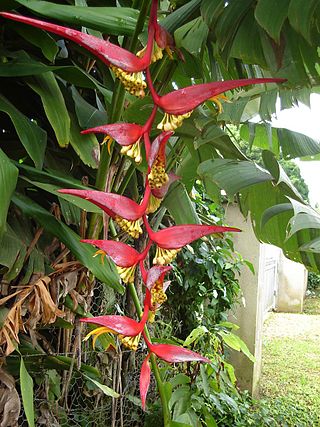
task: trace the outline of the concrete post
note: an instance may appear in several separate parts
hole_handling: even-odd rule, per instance
[[[248,358],[241,353],[236,352],[232,352],[231,357],[231,362],[234,366],[240,388],[246,389],[255,397],[258,393],[258,386],[261,370],[262,338],[263,315],[264,317],[262,302],[263,304],[262,292],[264,253],[264,246],[256,239],[249,219],[245,220],[241,214],[237,205],[230,205],[226,206],[226,223],[231,226],[239,227],[243,231],[240,233],[234,233],[234,238],[235,250],[239,252],[242,256],[253,264],[255,271],[254,276],[247,266],[243,266],[239,280],[244,299],[244,305],[238,305],[230,316],[230,321],[238,325],[240,328],[238,332],[240,337],[247,345],[252,354],[255,356],[256,362],[252,363]]]

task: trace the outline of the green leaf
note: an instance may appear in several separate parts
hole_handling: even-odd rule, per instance
[[[162,204],[167,208],[174,219],[176,224],[199,224],[200,222],[194,206],[183,184],[176,182],[171,186],[169,191]]]
[[[257,64],[266,69],[266,61],[264,55],[263,49],[260,38],[260,30],[258,25],[255,19],[254,20],[253,10],[248,12],[241,23],[235,36],[230,50],[229,57],[237,58],[241,59],[244,63],[251,64]]]
[[[182,373],[180,373],[176,375],[171,379],[170,380],[171,385],[172,383],[172,387],[176,387],[180,385],[182,385],[189,384],[191,380],[190,379],[188,376]]]
[[[136,406],[140,407],[139,408],[140,410],[141,406],[141,399],[136,396],[130,395],[131,394],[126,394],[125,397],[126,398],[132,403]]]
[[[204,326],[202,325],[192,330],[185,340],[183,344],[184,346],[188,346],[195,341],[199,339],[210,331]]]
[[[317,7],[319,4],[319,0],[308,0],[307,2],[303,0],[291,0],[290,3],[288,14],[289,21],[292,27],[298,32],[304,36],[307,41],[311,44],[312,43],[311,36],[312,23],[312,19]]]
[[[29,427],[35,427],[34,416],[33,392],[33,380],[26,369],[22,356],[21,355],[20,364],[20,386],[22,398],[23,405]]]
[[[276,183],[283,191],[284,194],[294,198],[298,200],[303,201],[302,197],[292,183],[290,179],[287,175],[284,170],[276,159],[273,153],[265,149],[262,154],[263,160],[266,167],[275,179]]]
[[[312,138],[306,135],[283,128],[279,128],[277,131],[279,142],[282,148],[283,156],[287,159],[291,159],[299,157],[312,156],[316,155],[320,153],[320,143]]]
[[[280,33],[284,22],[287,17],[290,0],[259,0],[256,7],[255,12],[255,16],[257,20],[261,27],[265,29],[268,34],[276,41],[279,42],[280,38]]]
[[[70,143],[73,148],[84,164],[88,165],[92,168],[97,169],[99,165],[100,157],[100,147],[96,137],[94,134],[87,134],[83,135],[80,133],[81,129],[78,124],[75,115],[71,113],[70,116],[71,120],[71,124]]]
[[[210,122],[206,123],[200,138],[196,138],[194,146],[196,150],[205,144],[209,144],[216,149],[222,154],[224,158],[233,159],[243,160],[247,160],[247,159],[232,141],[230,137],[217,125],[215,121]]]
[[[17,110],[15,106],[9,102],[6,98],[0,95],[0,110],[8,114],[13,123],[18,136],[25,149],[37,168],[41,169],[42,167],[45,152],[46,148],[46,132],[27,117]]]
[[[139,14],[139,10],[122,7],[90,7],[74,6],[62,4],[57,4],[45,1],[15,0],[20,4],[37,13],[44,16],[62,21],[65,23],[70,24],[87,27],[98,30],[111,35],[132,35],[135,29],[137,20]]]
[[[41,326],[39,329],[48,329],[52,327],[67,329],[72,329],[74,328],[74,324],[67,321],[61,318],[57,317],[56,321],[55,322],[48,325]]]
[[[232,384],[236,384],[236,380],[237,380],[235,375],[234,368],[231,364],[227,363],[224,360],[224,368],[227,372],[230,379],[232,383]]]
[[[271,124],[263,124],[249,123],[241,126],[240,134],[241,138],[255,146],[272,151],[277,157],[280,149],[285,159],[306,158],[312,160],[312,156],[317,156],[320,152],[320,143],[316,140],[303,134],[284,128],[271,128]]]
[[[69,144],[70,138],[70,120],[63,96],[53,73],[51,72],[46,72],[41,75],[35,76],[32,80],[28,78],[27,83],[40,97],[47,117],[55,133],[58,142],[61,147],[65,147]]]
[[[317,211],[310,207],[296,200],[289,198],[290,201],[294,210],[294,216],[291,218],[289,223],[288,238],[299,231],[305,229],[320,229],[320,215]]]
[[[74,86],[71,88],[72,96],[74,101],[76,114],[78,119],[79,126],[85,129],[102,125],[107,123],[108,121],[107,113],[105,111],[101,111],[94,107],[85,100],[79,93]]]
[[[170,427],[193,427],[189,424],[183,423],[175,421],[170,421]]]
[[[201,177],[205,177],[212,180],[214,182],[221,188],[225,190],[229,195],[233,195],[242,189],[261,182],[271,181],[272,179],[270,174],[252,162],[246,161],[238,161],[226,159],[217,159],[213,160],[208,160],[200,164],[198,168],[198,172]],[[235,181],[235,175],[237,178]]]
[[[15,189],[17,183],[18,173],[18,169],[13,165],[8,157],[4,153],[0,148],[0,183],[1,193],[0,216],[0,238],[6,229],[6,221],[9,207],[12,195]]]
[[[221,322],[217,325],[224,327],[225,327],[232,330],[238,330],[239,328],[239,326],[233,323],[228,321],[223,321],[225,322]]]
[[[261,100],[260,105],[259,114],[262,120],[265,120],[270,121],[272,117],[276,112],[276,104],[278,96],[278,91],[276,90],[271,90],[261,95]]]
[[[204,20],[210,29],[211,28],[212,28],[223,11],[225,6],[225,0],[202,0],[201,7],[201,15]]]
[[[226,3],[223,12],[220,16],[215,27],[215,32],[217,39],[218,43],[223,50],[226,47],[227,43],[233,40],[240,24],[247,13],[252,4],[252,0],[242,0],[240,3],[239,1]]]
[[[255,112],[252,116],[256,115],[257,111],[256,106],[257,108],[257,102],[259,102],[259,99],[251,100],[251,97],[243,97],[236,100],[236,102],[228,103],[224,103],[223,112],[219,114],[218,119],[220,120],[237,124],[250,119],[250,117],[245,117],[245,109],[250,108],[249,104],[253,102]]]
[[[76,179],[72,177],[67,176],[66,174],[61,171],[53,169],[48,169],[41,171],[29,166],[25,164],[21,164],[15,161],[15,164],[21,172],[22,175],[26,176],[30,180],[39,182],[44,183],[53,184],[62,188],[72,188],[83,189],[85,190],[89,188],[83,185]]]
[[[270,220],[275,216],[281,214],[281,213],[290,211],[293,209],[291,204],[289,203],[283,203],[271,207],[265,210],[261,219],[261,228],[263,228],[267,223]]]
[[[193,0],[189,1],[181,7],[177,9],[161,21],[161,25],[171,33],[173,33],[177,28],[181,27],[184,23],[188,21],[190,17],[197,13],[197,9],[198,10],[202,0]]]
[[[169,402],[169,408],[174,411],[173,412],[173,419],[175,419],[180,415],[185,413],[190,405],[191,391],[189,386],[187,385],[183,385],[179,387],[172,393],[172,394],[171,398]]]
[[[107,396],[109,396],[113,398],[119,398],[120,396],[119,394],[109,387],[95,380],[84,374],[83,375],[84,377],[95,385]]]
[[[26,76],[33,76],[45,73],[51,71],[58,75],[63,79],[72,84],[86,88],[96,89],[100,92],[109,100],[111,100],[112,93],[102,85],[93,77],[84,70],[77,66],[46,65],[29,57],[24,51],[22,55],[18,55],[13,59],[1,64],[0,65],[0,76],[3,77]]]
[[[202,363],[200,366],[200,372],[202,383],[202,387],[204,392],[206,396],[209,396],[210,394],[210,387],[208,383],[208,378],[206,370],[206,368]]]
[[[59,50],[59,48],[56,42],[49,34],[42,30],[34,27],[28,26],[24,24],[16,22],[10,22],[10,26],[12,26],[16,32],[28,41],[41,49],[44,56],[51,62],[53,62]]]
[[[252,362],[256,362],[254,357],[249,350],[246,344],[236,335],[230,332],[218,331],[218,333],[226,344],[233,349],[237,351],[242,351]]]
[[[164,382],[163,384],[163,388],[167,403],[168,402],[169,402],[171,398],[172,394],[172,388],[173,388],[171,383],[169,382]]]
[[[35,219],[49,232],[56,236],[68,247],[78,260],[92,272],[96,278],[121,293],[123,293],[124,289],[120,284],[120,283],[117,273],[113,264],[109,259],[105,259],[104,265],[101,264],[98,258],[94,258],[95,249],[90,245],[80,243],[80,237],[67,226],[56,218],[42,207],[23,195],[16,193],[12,200],[24,214]]]
[[[205,415],[205,419],[206,427],[218,427],[218,425],[212,415],[208,412]]]
[[[20,252],[22,247],[23,243],[19,237],[15,233],[8,223],[6,225],[6,230],[3,234],[0,240],[1,251],[0,252],[0,264],[7,267],[9,272],[11,270],[17,259],[18,255],[24,258],[24,254]],[[18,273],[20,272],[18,269]]]
[[[249,143],[250,146],[255,146],[263,149],[267,149],[271,151],[278,156],[279,152],[279,141],[277,135],[277,129],[273,128],[268,124],[263,124],[249,123],[241,126],[240,133],[241,138]]]
[[[174,34],[175,40],[178,48],[182,47],[184,48],[193,55],[197,57],[201,54],[208,35],[209,30],[206,24],[203,20],[202,17],[198,17],[182,26],[177,29]]]

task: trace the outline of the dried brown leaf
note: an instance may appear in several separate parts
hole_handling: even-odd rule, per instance
[[[21,406],[19,396],[15,387],[15,382],[13,377],[0,368],[0,421],[1,419],[0,427],[18,427],[18,420],[20,412]]]
[[[5,320],[3,326],[0,330],[0,346],[5,346],[5,354],[7,355],[13,352],[19,342],[18,335],[20,331],[25,331],[25,326],[22,318],[28,311],[29,315],[26,324],[29,330],[34,330],[39,323],[44,324],[49,324],[54,323],[57,317],[64,317],[64,312],[58,309],[50,294],[49,287],[51,280],[50,276],[46,276],[41,278],[31,285],[24,286],[18,291],[0,300],[0,306],[15,296],[16,300],[9,311]]]

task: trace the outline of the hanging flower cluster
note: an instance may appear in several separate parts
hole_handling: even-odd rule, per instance
[[[97,253],[111,258],[117,267],[120,277],[125,284],[134,284],[135,272],[139,266],[145,287],[145,294],[143,314],[139,322],[125,316],[114,315],[80,319],[81,321],[98,325],[87,337],[94,336],[94,342],[104,332],[116,334],[122,344],[132,350],[136,350],[142,334],[149,352],[141,367],[140,384],[141,401],[144,409],[150,381],[149,357],[154,355],[169,363],[190,361],[211,362],[206,358],[185,348],[167,344],[154,344],[145,334],[146,323],[154,320],[157,310],[167,299],[166,290],[170,282],[164,281],[165,275],[172,268],[168,265],[173,260],[182,247],[202,237],[217,233],[241,231],[236,228],[219,226],[197,225],[184,225],[174,226],[155,232],[148,223],[148,215],[157,210],[170,185],[178,177],[166,171],[166,144],[177,128],[182,125],[184,119],[189,118],[193,110],[207,100],[213,100],[220,109],[219,97],[223,99],[222,92],[248,85],[284,81],[280,79],[262,78],[216,82],[194,85],[160,96],[154,89],[149,66],[154,62],[162,58],[164,50],[171,57],[175,47],[172,37],[157,21],[158,0],[152,0],[148,30],[148,39],[146,47],[136,55],[110,42],[76,30],[19,15],[4,12],[0,13],[3,17],[28,24],[70,39],[89,51],[107,65],[129,93],[144,98],[147,88],[150,92],[154,106],[150,117],[143,126],[131,123],[122,123],[108,124],[85,130],[81,133],[101,133],[106,135],[105,141],[115,141],[121,145],[121,153],[131,157],[138,165],[142,160],[141,143],[144,146],[148,168],[145,179],[145,191],[140,204],[124,196],[100,191],[67,189],[60,190],[61,193],[73,195],[87,200],[99,207],[115,221],[121,229],[131,237],[137,240],[145,230],[148,237],[145,249],[140,253],[132,247],[119,241],[111,240],[82,240],[83,243],[94,245],[98,248]],[[161,132],[151,144],[150,134],[158,109],[163,111],[164,117],[156,126]],[[146,269],[146,258],[153,244],[155,248],[152,268]]]

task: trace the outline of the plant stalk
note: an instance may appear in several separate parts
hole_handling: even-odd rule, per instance
[[[154,373],[162,405],[164,427],[170,427],[170,414],[167,400],[166,396],[163,382],[161,378],[159,369],[154,354],[151,354],[150,359],[153,372]],[[135,287],[133,283],[128,284],[130,294],[135,306],[138,316],[141,317],[142,313],[142,309]],[[147,337],[151,342],[151,338],[146,325],[145,327],[145,332]]]
[[[95,185],[98,190],[105,191],[106,182],[108,171],[112,157],[112,152],[110,155],[106,144],[102,146],[101,154],[101,158],[97,174]],[[112,99],[111,106],[110,123],[114,123],[120,120],[123,108],[125,96],[125,91],[122,85],[119,81],[116,81],[115,88]],[[143,29],[146,17],[151,1],[152,0],[143,0],[140,9],[139,15],[134,33],[128,44],[130,52],[135,49],[137,45],[139,35]],[[98,214],[92,214],[90,220],[88,231],[88,237],[94,239],[99,237],[102,225],[102,216]],[[140,6],[140,0],[135,0],[133,6],[136,7]]]

